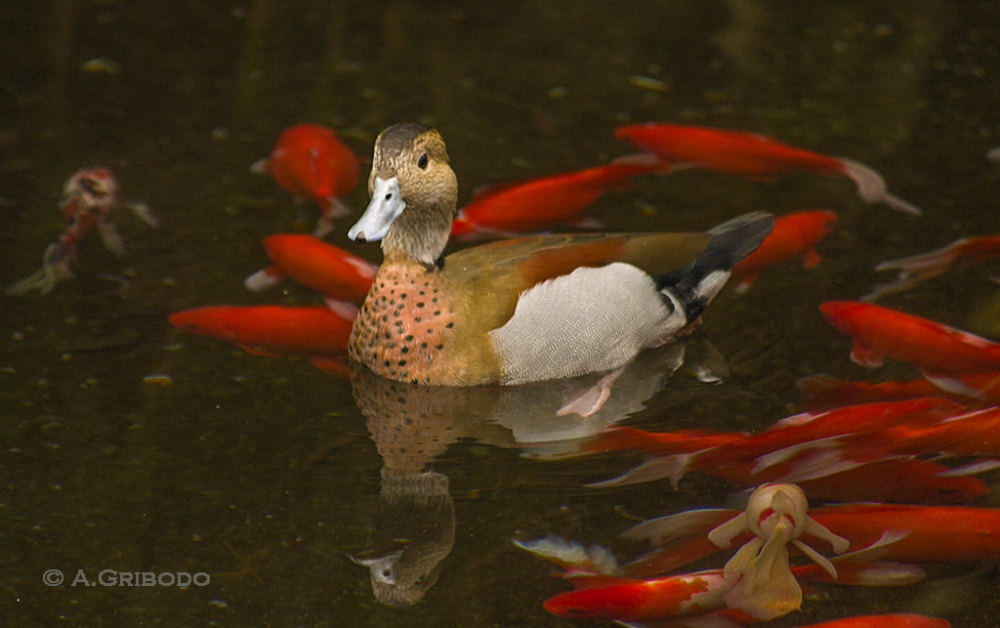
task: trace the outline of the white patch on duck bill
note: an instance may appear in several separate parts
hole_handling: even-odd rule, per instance
[[[522,293],[512,317],[505,325],[488,333],[501,363],[503,385],[568,377],[615,369],[629,362],[642,349],[662,344],[688,323],[684,310],[667,304],[658,291],[652,278],[640,269],[625,263],[615,263],[599,268],[579,268],[567,275],[543,282]]]
[[[348,235],[351,240],[359,240],[370,242],[381,240],[388,232],[392,224],[405,208],[407,204],[401,199],[398,177],[393,177],[387,180],[377,177],[374,182],[371,201],[362,216],[350,229]]]

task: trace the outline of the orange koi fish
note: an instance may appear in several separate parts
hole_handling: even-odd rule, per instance
[[[333,356],[345,353],[353,319],[342,316],[325,307],[296,307],[266,306],[250,307],[228,306],[210,306],[175,313],[169,316],[170,324],[188,332],[232,342],[250,354],[267,356],[302,354],[309,356]]]
[[[593,440],[582,445],[580,455],[626,450],[636,451],[656,456],[684,453],[692,453],[746,438],[747,434],[742,432],[726,433],[719,433],[697,430],[683,430],[672,432],[649,432],[626,426],[611,426],[600,433]]]
[[[975,335],[926,319],[868,303],[852,301],[836,301],[821,304],[819,309],[829,323],[853,340],[851,360],[860,365],[870,367],[881,366],[884,356],[910,363],[918,368],[925,377],[940,388],[949,392],[982,398],[982,393],[969,387],[960,380],[953,377],[954,374],[993,372],[1000,371],[1000,345]]]
[[[600,619],[623,622],[644,622],[706,614],[726,608],[726,596],[734,587],[726,581],[723,569],[712,569],[695,573],[644,579],[581,575],[570,577],[569,581],[577,590],[555,595],[544,602],[543,607],[554,615],[576,619]],[[848,585],[886,586],[910,584],[924,578],[923,572],[908,565],[893,565],[885,563],[844,563],[850,554],[837,559],[838,583]],[[831,578],[824,570],[813,565],[792,566],[790,570],[796,579],[830,582]],[[747,625],[754,622],[750,614],[730,608],[728,618]],[[878,551],[892,546],[898,536],[885,543],[878,543]]]
[[[118,184],[112,172],[104,167],[79,170],[66,182],[59,208],[67,224],[57,241],[48,246],[43,256],[43,265],[39,271],[7,288],[6,294],[20,296],[37,288],[42,295],[50,292],[59,281],[74,277],[69,264],[78,259],[81,242],[95,226],[105,247],[118,257],[124,256],[124,243],[114,223],[110,221],[109,215],[114,207],[122,205],[130,209],[148,225],[155,228],[159,225],[150,210],[144,204],[120,203],[117,198]]]
[[[768,137],[744,132],[668,124],[649,123],[622,127],[615,130],[615,137],[628,141],[640,148],[657,154],[677,166],[697,167],[736,174],[751,178],[766,179],[794,170],[803,170],[831,176],[843,175],[854,181],[862,200],[870,204],[879,202],[904,213],[918,215],[922,213],[917,207],[888,193],[883,177],[869,167],[845,158],[834,158],[787,145]]]
[[[960,403],[969,403],[969,398],[965,395],[949,395],[946,391],[942,391],[928,380],[922,379],[900,382],[891,381],[871,384],[857,381],[849,381],[822,374],[818,374],[801,378],[795,383],[807,400],[805,405],[814,411],[823,408],[833,408],[847,405],[862,404],[944,395],[951,400]],[[1000,404],[1000,372],[996,373],[981,373],[956,376],[965,385],[982,393],[982,400],[991,404]]]
[[[313,236],[297,234],[280,234],[267,237],[263,242],[265,250],[275,266],[258,272],[246,279],[244,283],[251,291],[259,291],[286,277],[305,287],[315,290],[330,298],[352,302],[361,302],[367,294],[377,271],[376,266],[337,247],[326,243]]]
[[[543,607],[550,613],[563,617],[579,619],[585,618],[629,622],[701,614],[725,607],[724,596],[731,588],[724,577],[722,568],[695,573],[644,580],[635,580],[601,577],[601,586],[562,593],[552,597],[544,602]]]
[[[472,203],[461,209],[453,222],[451,236],[455,237],[476,233],[492,232],[506,234],[540,230],[575,217],[607,190],[625,185],[628,179],[635,175],[654,172],[665,173],[670,167],[653,154],[639,154],[622,157],[606,165],[573,172],[554,175],[512,184],[491,187],[475,196]]]
[[[946,620],[914,614],[884,614],[880,615],[856,616],[800,627],[801,628],[951,628],[951,624]]]
[[[877,436],[882,440],[886,451],[912,455],[939,454],[961,456],[1000,456],[1000,408],[994,407],[980,410],[947,419],[933,425],[896,425],[884,431]]]
[[[253,163],[249,169],[256,174],[270,174],[277,184],[298,197],[310,199],[323,210],[314,234],[321,238],[332,230],[334,218],[348,214],[350,210],[338,200],[357,186],[359,175],[359,163],[357,158],[338,138],[332,129],[316,125],[304,124],[287,128],[281,135],[270,156]]]
[[[738,282],[733,290],[737,293],[745,292],[765,268],[801,254],[804,268],[813,268],[822,260],[813,247],[827,236],[838,222],[839,218],[834,212],[823,210],[813,210],[793,213],[775,218],[773,231],[755,251],[734,266],[733,277]]]
[[[932,251],[912,256],[885,261],[875,267],[876,272],[898,269],[899,273],[895,281],[875,286],[872,292],[861,298],[865,301],[873,301],[885,295],[903,292],[924,281],[943,274],[949,270],[956,260],[963,259],[962,267],[980,263],[1000,257],[1000,235],[962,238],[945,247]]]
[[[688,463],[692,468],[706,469],[715,465],[729,465],[757,460],[768,454],[814,441],[849,434],[869,433],[903,422],[914,424],[927,424],[962,414],[965,409],[960,405],[940,398],[922,398],[895,402],[886,402],[843,407],[816,414],[806,413],[784,418],[762,432],[709,449],[689,456]]]
[[[884,530],[892,528],[910,532],[905,538],[885,547],[884,559],[921,563],[930,562],[971,562],[1000,560],[1000,509],[953,506],[926,506],[895,504],[845,504],[814,509],[811,513],[816,521],[848,539],[853,547],[867,545],[877,540]]]

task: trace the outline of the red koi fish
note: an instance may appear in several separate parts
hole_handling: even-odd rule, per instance
[[[377,271],[377,267],[335,246],[326,243],[313,236],[297,234],[280,234],[267,237],[263,242],[265,250],[275,266],[258,272],[246,279],[244,283],[251,291],[259,291],[286,277],[305,287],[315,290],[333,299],[360,303],[366,296]]]
[[[766,179],[794,170],[803,170],[831,176],[843,175],[854,181],[862,200],[870,204],[880,202],[896,210],[915,215],[922,213],[917,207],[888,193],[883,177],[869,167],[845,158],[834,158],[787,145],[767,137],[750,133],[679,125],[649,123],[622,127],[615,130],[616,138],[630,142],[641,149],[653,152],[677,166],[697,167],[736,174],[751,178]]]
[[[953,374],[993,372],[1000,371],[1000,345],[975,335],[919,317],[867,303],[852,301],[836,301],[821,304],[819,309],[829,323],[853,340],[851,360],[860,365],[870,367],[881,366],[884,356],[910,363],[918,368],[925,377],[940,388],[949,392],[982,398],[982,393],[965,385],[961,380],[954,378]]]
[[[144,204],[120,203],[117,198],[118,184],[112,172],[104,167],[79,170],[66,182],[59,208],[67,224],[56,242],[49,245],[44,253],[42,268],[32,275],[8,287],[6,294],[20,296],[37,288],[42,295],[50,292],[59,281],[74,277],[69,264],[78,260],[80,243],[95,226],[105,247],[118,257],[124,255],[124,243],[114,223],[110,221],[109,215],[113,208],[122,205],[130,209],[150,227],[157,227],[157,220]]]
[[[313,235],[321,238],[332,230],[334,219],[351,211],[338,200],[357,186],[359,175],[359,163],[357,158],[338,138],[333,130],[320,126],[304,124],[287,128],[281,135],[270,156],[252,164],[250,170],[258,174],[270,174],[279,186],[297,196],[310,199],[323,211]]]
[[[632,580],[615,578],[599,577],[601,586],[594,583],[582,589],[559,594],[546,600],[543,605],[548,612],[563,617],[579,619],[585,618],[629,622],[677,617],[704,613],[725,607],[724,595],[733,587],[726,582],[722,568],[689,574],[645,580]]]
[[[957,260],[963,259],[963,267],[980,263],[1000,257],[1000,235],[980,237],[962,238],[943,248],[917,255],[882,262],[874,269],[878,272],[886,270],[898,270],[899,273],[895,281],[875,286],[872,292],[861,299],[865,301],[873,301],[882,296],[905,291],[924,281],[945,274]]]
[[[611,426],[603,431],[591,441],[583,444],[578,455],[626,450],[636,451],[656,456],[684,453],[692,453],[746,438],[747,434],[742,432],[728,433],[717,433],[698,430],[684,430],[672,432],[648,432],[625,426]]]
[[[929,424],[964,413],[965,408],[960,405],[943,399],[933,398],[922,398],[912,400],[878,403],[844,407],[817,414],[805,413],[783,419],[762,432],[690,455],[687,459],[688,467],[703,470],[718,465],[730,465],[759,460],[763,456],[782,450],[819,440],[849,434],[870,433],[903,422],[914,424]]]
[[[911,455],[940,454],[960,456],[1000,456],[1000,408],[993,407],[946,419],[932,426],[918,425],[899,425],[891,427],[878,435],[887,452],[903,453]]]
[[[542,606],[553,615],[576,619],[599,619],[623,622],[644,622],[706,614],[726,607],[725,595],[733,589],[733,583],[726,581],[723,569],[714,569],[694,573],[647,579],[636,579],[582,575],[568,578],[577,590],[558,594],[545,601]],[[838,583],[848,585],[887,586],[909,584],[922,579],[923,574],[919,569],[882,563],[852,563],[834,559],[837,563]],[[812,565],[802,565],[790,568],[796,579],[813,580],[828,582],[832,580],[826,572]],[[746,613],[731,610],[730,619],[747,625],[754,620]],[[894,540],[878,546],[879,550],[893,546]],[[885,573],[879,574],[879,567],[883,567]]]
[[[765,268],[792,258],[799,254],[803,255],[803,268],[813,268],[822,260],[813,247],[827,236],[838,222],[839,218],[834,212],[823,210],[813,210],[793,213],[775,218],[773,231],[755,251],[735,265],[733,269],[733,277],[738,282],[733,290],[737,293],[745,292]]]
[[[492,232],[509,234],[540,230],[575,217],[607,190],[625,185],[628,179],[635,175],[654,172],[665,173],[670,167],[654,155],[640,154],[622,157],[606,165],[573,172],[554,175],[513,184],[491,187],[475,196],[472,203],[461,209],[453,222],[451,236],[456,237],[474,233]]]
[[[965,395],[950,395],[927,380],[922,379],[900,382],[891,381],[871,384],[857,381],[849,381],[822,374],[800,378],[796,384],[808,401],[805,405],[815,411],[821,408],[833,408],[848,405],[873,403],[943,395],[953,401],[960,403],[969,403],[969,398]],[[982,400],[991,404],[1000,404],[1000,373],[980,373],[956,376],[968,387],[983,394]]]
[[[894,504],[847,504],[818,508],[811,512],[815,520],[849,540],[852,548],[874,543],[886,529],[892,528],[910,532],[907,536],[895,543],[885,546],[883,559],[921,563],[930,562],[971,562],[1000,560],[1000,509],[953,506],[925,506]]]
[[[951,624],[946,620],[914,614],[885,614],[881,615],[856,616],[800,627],[801,628],[951,628]]]
[[[293,308],[277,306],[244,307],[232,306],[212,306],[177,312],[169,316],[170,324],[188,332],[232,342],[248,353],[267,356],[302,354],[309,356],[336,356],[345,352],[353,320],[337,314],[325,307],[299,307]]]

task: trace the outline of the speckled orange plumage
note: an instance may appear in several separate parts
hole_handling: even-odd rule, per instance
[[[456,319],[453,305],[442,295],[434,273],[419,263],[398,263],[382,267],[354,323],[349,346],[350,356],[380,375],[393,379],[428,385],[436,383],[435,366],[443,352],[453,339]]]

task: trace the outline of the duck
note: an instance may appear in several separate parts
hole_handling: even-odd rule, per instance
[[[703,233],[546,234],[495,241],[444,255],[457,205],[458,186],[443,137],[436,129],[416,123],[399,123],[386,128],[376,137],[368,186],[371,202],[347,234],[355,243],[380,242],[384,259],[353,323],[348,346],[349,357],[381,377],[428,386],[516,385],[621,369],[641,351],[670,341],[691,327],[730,277],[733,265],[754,251],[773,228],[773,215],[757,211],[733,219]]]

